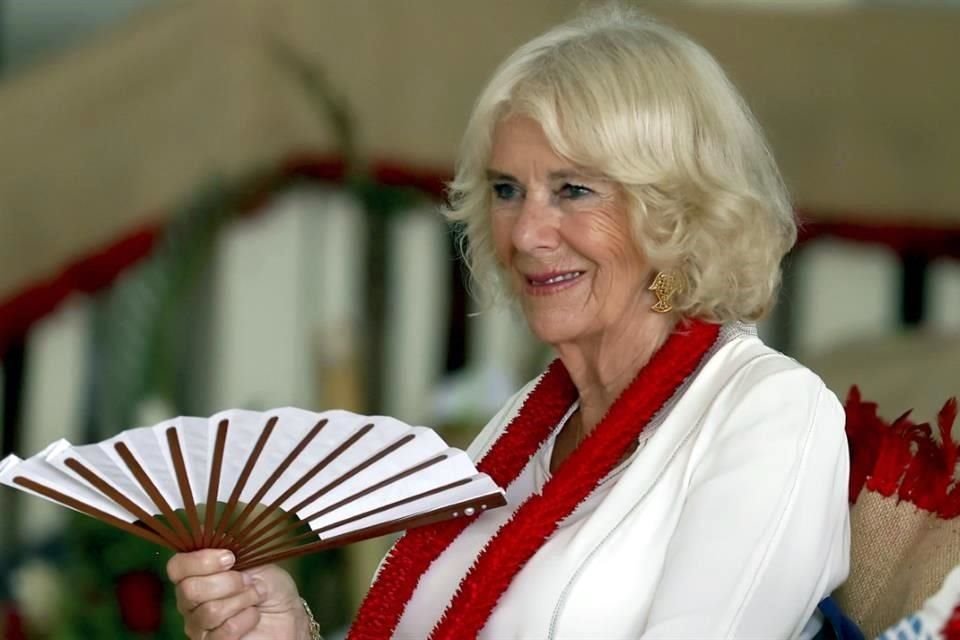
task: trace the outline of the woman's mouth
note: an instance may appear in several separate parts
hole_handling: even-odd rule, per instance
[[[568,271],[564,272],[554,272],[530,275],[525,275],[526,287],[529,294],[536,295],[545,295],[555,293],[571,286],[586,272],[583,271]]]

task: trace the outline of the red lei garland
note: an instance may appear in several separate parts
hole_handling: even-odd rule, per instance
[[[448,640],[476,637],[515,576],[563,521],[617,464],[640,433],[696,367],[717,338],[719,326],[696,321],[684,329],[676,330],[610,409],[607,415],[570,455],[540,492],[528,498],[478,555],[431,634],[431,640]],[[410,531],[394,546],[361,606],[347,640],[379,640],[391,637],[424,572],[479,515],[456,519]],[[515,417],[477,466],[503,488],[510,484],[556,427],[577,396],[577,391],[560,360],[553,362]]]

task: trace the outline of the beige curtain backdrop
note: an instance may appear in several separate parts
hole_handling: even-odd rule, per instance
[[[0,85],[0,303],[33,283],[56,274],[65,264],[163,216],[211,175],[231,176],[270,166],[297,150],[334,151],[332,135],[294,75],[271,53],[279,40],[328,77],[349,105],[357,126],[359,150],[367,157],[448,170],[473,99],[497,63],[518,44],[574,12],[581,0],[392,1],[388,0],[172,0],[95,42]],[[650,10],[689,33],[714,52],[746,94],[766,128],[800,207],[852,219],[960,226],[960,122],[960,84],[955,66],[960,57],[960,12],[947,10],[850,8],[808,11],[682,7],[677,4],[652,5]]]

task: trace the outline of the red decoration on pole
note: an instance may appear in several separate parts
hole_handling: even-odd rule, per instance
[[[159,630],[162,621],[163,583],[157,575],[148,571],[134,571],[122,575],[118,580],[116,586],[116,593],[122,619],[125,626],[132,632],[145,634],[154,633]]]
[[[0,606],[0,613],[3,613],[0,617],[0,638],[4,638],[7,640],[26,640],[26,635],[23,623],[23,620],[14,604],[8,602]]]

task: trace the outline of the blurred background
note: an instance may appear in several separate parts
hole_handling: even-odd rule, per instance
[[[0,454],[31,455],[59,437],[86,443],[178,414],[207,415],[226,407],[344,408],[436,427],[451,441],[464,446],[505,398],[550,358],[508,309],[475,312],[449,231],[436,211],[472,102],[494,67],[514,47],[576,12],[580,0],[416,0],[0,0]],[[960,389],[960,1],[718,0],[710,2],[638,3],[711,49],[747,97],[769,135],[803,221],[800,244],[788,258],[780,306],[760,328],[769,343],[816,369],[841,398],[854,383],[890,418],[912,408],[916,419],[929,420]],[[0,488],[0,638],[182,638],[162,571],[168,554],[82,517]],[[347,624],[386,545],[380,540],[309,557],[289,565],[330,638]]]

